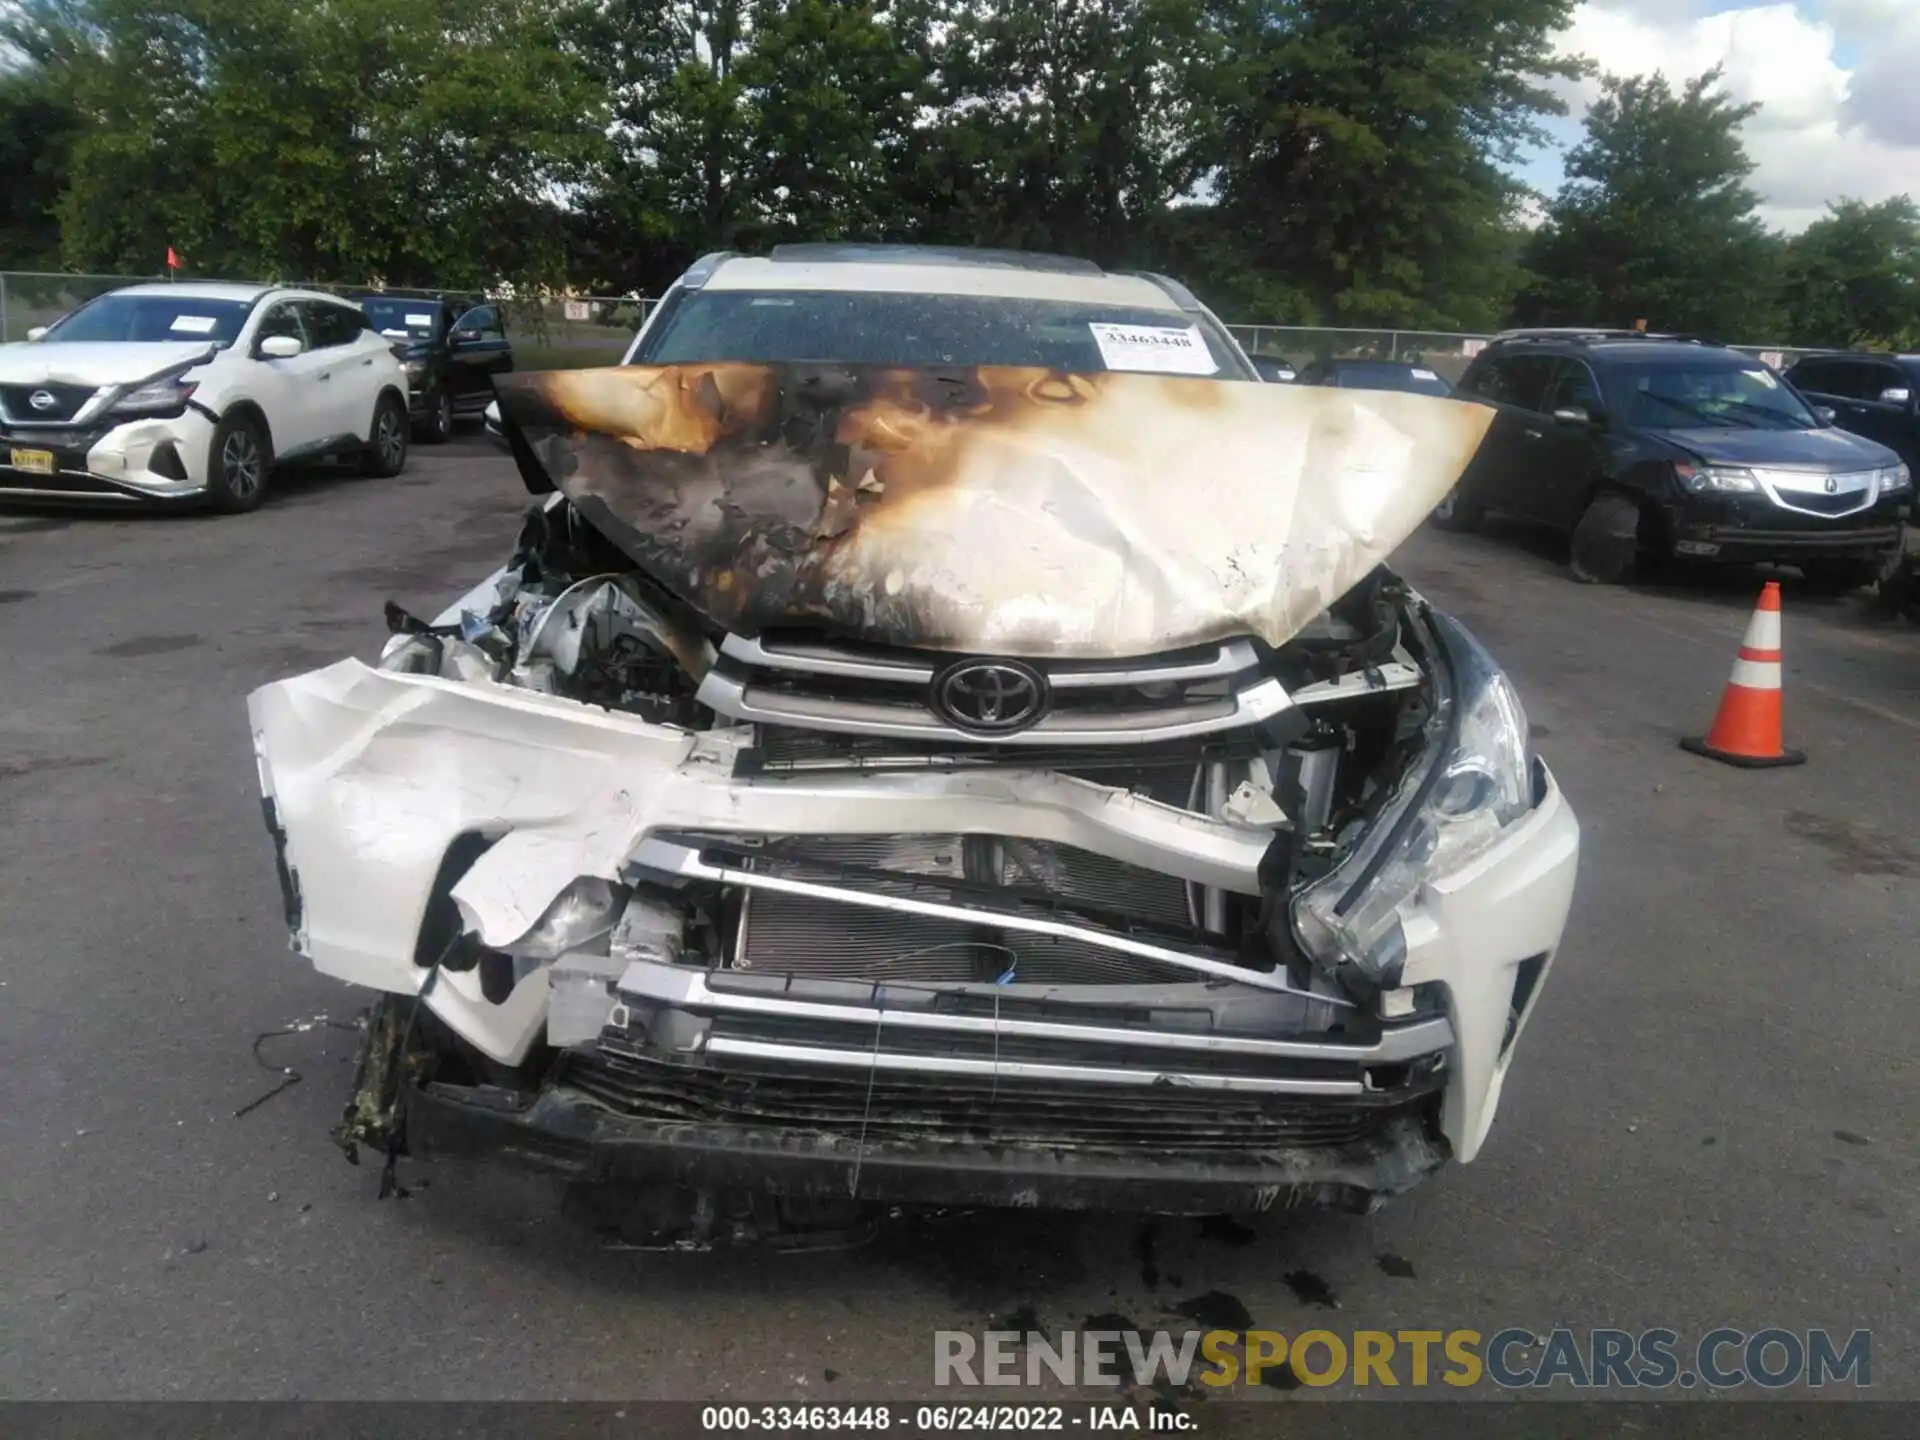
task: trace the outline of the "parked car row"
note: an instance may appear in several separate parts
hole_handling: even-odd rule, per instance
[[[250,510],[262,503],[277,464],[331,456],[354,458],[369,476],[397,475],[406,462],[410,430],[432,441],[449,437],[456,414],[477,414],[491,397],[492,376],[512,369],[512,353],[496,308],[485,304],[459,313],[444,299],[371,294],[353,300],[294,288],[232,284],[155,284],[124,288],[91,300],[19,344],[0,346],[0,498],[129,504],[195,503],[228,513]]]
[[[1472,529],[1491,510],[1556,527],[1570,536],[1573,573],[1588,583],[1618,581],[1641,565],[1658,567],[1674,560],[1775,562],[1797,565],[1814,583],[1840,591],[1873,582],[1897,560],[1914,494],[1910,466],[1894,448],[1834,423],[1835,412],[1811,405],[1794,384],[1748,354],[1711,344],[1630,331],[1530,330],[1496,336],[1463,376],[1458,395],[1496,409],[1487,441],[1434,518],[1449,529]]]
[[[1476,459],[1433,517],[1443,528],[1473,529],[1492,511],[1558,528],[1570,537],[1573,574],[1588,582],[1616,581],[1638,568],[1657,570],[1672,561],[1779,562],[1798,566],[1815,585],[1843,591],[1888,577],[1901,561],[1905,522],[1914,510],[1913,468],[1920,465],[1920,357],[1853,353],[1808,356],[1782,375],[1747,353],[1693,339],[1587,327],[1512,331],[1493,338],[1456,387],[1420,362],[1328,357],[1297,367],[1280,356],[1253,357],[1264,381],[1449,395],[1495,408],[1496,420]]]

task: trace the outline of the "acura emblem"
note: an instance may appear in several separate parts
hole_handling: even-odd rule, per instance
[[[1826,492],[1829,494],[1837,493],[1838,487],[1838,481],[1834,476],[1830,475],[1826,478],[1825,484]]]
[[[59,403],[57,397],[52,393],[46,390],[38,390],[30,395],[28,403],[35,411],[44,411],[52,409]]]
[[[1047,711],[1048,689],[1044,677],[1030,666],[1012,660],[967,660],[956,663],[937,674],[932,687],[933,708],[957,728],[984,735],[1007,735],[1026,728],[1040,720]]]

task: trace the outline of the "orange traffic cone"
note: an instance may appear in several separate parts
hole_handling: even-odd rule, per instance
[[[1805,763],[1806,754],[1784,748],[1782,722],[1781,605],[1779,584],[1767,582],[1753,614],[1714,723],[1705,739],[1682,739],[1682,747],[1691,752],[1745,768],[1769,768]]]

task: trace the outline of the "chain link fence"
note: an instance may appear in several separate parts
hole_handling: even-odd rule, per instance
[[[504,285],[492,293],[397,289],[395,294],[444,295],[455,302],[489,300],[500,309],[515,347],[518,369],[579,368],[616,364],[657,300],[637,297],[526,294]],[[1228,327],[1249,353],[1282,357],[1299,366],[1321,359],[1381,359],[1421,364],[1455,382],[1491,337],[1482,333],[1240,324]],[[0,271],[0,343],[25,340],[31,328],[47,325],[89,299],[123,286],[166,279],[162,276],[45,274]],[[1784,346],[1740,345],[1734,347],[1782,370],[1810,351]],[[299,287],[337,294],[359,294],[375,287],[299,282]]]
[[[1458,332],[1257,325],[1229,325],[1229,329],[1250,354],[1285,358],[1297,366],[1328,359],[1374,359],[1419,364],[1457,382],[1471,361],[1486,344],[1490,336]]]

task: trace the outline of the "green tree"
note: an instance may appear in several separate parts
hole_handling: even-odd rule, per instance
[[[1524,256],[1533,278],[1516,309],[1525,322],[1628,325],[1644,319],[1655,330],[1709,334],[1736,341],[1766,339],[1773,330],[1780,244],[1757,217],[1758,196],[1745,182],[1753,167],[1740,138],[1741,126],[1759,107],[1736,104],[1722,91],[1717,68],[1675,91],[1663,76],[1605,79],[1603,94],[1587,115],[1585,140],[1568,154],[1567,180]]]
[[[718,248],[756,247],[786,239],[875,238],[905,234],[909,210],[899,183],[925,94],[925,3],[894,0],[589,0],[572,17],[575,41],[613,100],[613,144],[579,206],[575,252],[578,268],[607,285],[657,290],[698,253]]]
[[[601,143],[600,98],[576,59],[563,50],[551,6],[532,0],[198,0],[26,0],[7,28],[80,117],[59,210],[65,259],[76,267],[152,272],[170,244],[200,273],[362,281],[468,283],[558,276],[565,256],[555,191]]]
[[[59,266],[60,240],[57,210],[80,117],[60,91],[36,65],[28,64],[0,74],[0,174],[7,178],[0,202],[0,269],[49,270]]]
[[[1200,75],[1198,107],[1210,117],[1215,233],[1201,241],[1232,272],[1221,277],[1240,312],[1280,320],[1476,329],[1498,318],[1519,280],[1511,233],[1524,190],[1504,168],[1545,137],[1537,121],[1564,108],[1546,85],[1583,69],[1553,53],[1553,37],[1571,18],[1568,0],[1209,0],[1214,55]]]
[[[1920,344],[1920,208],[1905,195],[1874,205],[1849,198],[1829,207],[1829,214],[1786,243],[1781,300],[1789,343],[1820,348],[1864,347],[1909,350]]]
[[[1192,86],[1203,52],[1200,0],[1001,0],[990,5],[954,0],[937,8],[933,54],[937,112],[919,136],[910,182],[919,233],[933,240],[1070,251],[1108,264],[1147,263],[1158,258],[1165,214],[1200,178]]]

